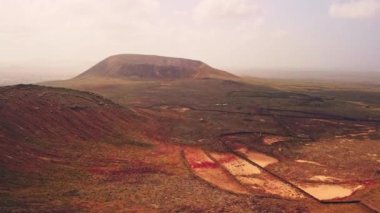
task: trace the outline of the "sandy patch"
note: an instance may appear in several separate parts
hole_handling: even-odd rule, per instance
[[[190,108],[184,107],[175,107],[177,108],[172,108],[173,110],[178,112],[182,113],[186,112],[190,110]]]
[[[248,177],[240,176],[236,178],[243,184],[248,185],[249,185],[253,188],[258,188],[264,185],[265,183],[265,181],[259,178]]]
[[[206,153],[203,150],[195,148],[186,148],[184,151],[184,156],[194,174],[202,179],[219,188],[228,191],[239,194],[249,194],[249,191],[245,188],[237,181],[232,177],[218,164],[208,157]]]
[[[331,182],[342,181],[342,179],[337,178],[333,177],[320,175],[317,175],[312,177],[309,179],[313,181],[326,182]]]
[[[368,135],[376,132],[376,129],[371,128],[369,129],[365,132],[353,134],[349,134],[349,136],[353,137],[364,136],[368,136]]]
[[[163,105],[158,108],[165,110],[169,108],[169,106],[165,105]]]
[[[290,139],[288,137],[278,136],[266,136],[264,137],[263,138],[263,143],[267,145],[270,145],[280,142],[282,142]]]
[[[232,175],[237,176],[247,176],[254,175],[262,173],[261,172],[259,168],[240,158],[232,154],[228,153],[210,153],[211,156],[230,172]]]
[[[253,162],[262,167],[265,167],[271,164],[277,163],[278,161],[278,160],[265,154],[247,149],[246,147],[241,147],[241,148],[234,150],[239,153],[240,153]]]
[[[293,187],[273,177],[265,175],[263,178],[265,180],[263,185],[260,186],[264,189],[264,191],[270,194],[274,194],[285,198],[294,199],[303,199],[304,197],[304,195],[299,192]]]
[[[362,188],[362,186],[360,185],[353,186],[349,186],[334,184],[308,184],[306,185],[300,185],[299,187],[309,194],[317,199],[322,201],[325,200],[330,200],[343,198],[351,196],[354,192]]]
[[[305,197],[291,186],[281,181],[275,177],[258,167],[232,154],[228,153],[210,153],[210,155],[224,167],[229,172],[242,184],[254,190],[257,190],[269,194],[280,196],[285,198],[294,199],[299,199]]]
[[[295,162],[300,163],[312,164],[313,165],[324,166],[322,164],[312,161],[305,160],[299,159],[300,160],[295,160]]]

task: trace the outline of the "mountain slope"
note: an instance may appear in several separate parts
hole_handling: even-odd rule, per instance
[[[29,85],[20,85],[0,88],[0,134],[9,138],[20,139],[48,137],[51,139],[66,139],[74,137],[80,139],[88,139],[97,138],[111,134],[115,125],[119,128],[124,128],[127,132],[129,126],[137,121],[137,116],[131,111],[126,108],[123,108],[104,98],[94,94],[65,89],[51,88]]]
[[[92,144],[103,143],[115,145],[132,144],[145,145],[139,141],[144,141],[148,136],[149,132],[155,133],[153,129],[155,125],[150,125],[149,121],[139,116],[133,111],[118,105],[100,96],[91,93],[83,92],[67,89],[46,87],[30,85],[17,85],[19,86],[0,87],[0,171],[2,166],[9,169],[14,168],[18,170],[26,164],[34,164],[39,157],[44,156],[40,153],[50,153],[56,155],[64,155],[65,151],[67,147],[77,143],[85,143],[92,147]]]
[[[142,79],[158,79],[163,80],[186,79],[213,78],[223,78],[221,79],[237,78],[237,77],[227,72],[215,69],[200,61],[186,59],[149,55],[121,54],[123,55],[115,55],[107,58],[94,66],[77,77],[75,78],[84,78],[92,76],[97,76],[119,78]]]

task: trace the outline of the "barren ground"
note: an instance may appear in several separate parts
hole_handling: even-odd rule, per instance
[[[0,93],[0,112],[2,116],[0,134],[1,148],[0,169],[0,210],[4,212],[78,211],[105,212],[125,211],[190,212],[216,211],[235,212],[370,212],[379,208],[380,198],[380,115],[376,107],[380,101],[372,98],[380,92],[375,88],[310,85],[303,83],[288,85],[276,82],[241,82],[208,79],[161,82],[153,81],[132,81],[95,79],[86,83],[78,81],[55,82],[51,85],[89,91],[105,97],[116,103],[105,107],[91,101],[87,102],[83,111],[83,99],[74,97],[93,97],[93,94],[78,94],[70,90],[62,96],[52,96],[45,102],[38,101],[24,102],[19,89]],[[43,109],[50,110],[49,102],[55,103],[53,116],[42,116],[35,121],[36,111]],[[36,91],[32,88],[25,88],[32,94],[43,94],[51,89],[41,87]],[[11,113],[23,112],[22,117],[31,119],[26,123],[22,123]],[[67,128],[60,129],[62,119]],[[10,111],[10,106],[19,107],[14,111]],[[58,125],[47,125],[54,120]],[[9,106],[9,97],[15,97]],[[107,131],[102,131],[103,126],[108,127]],[[23,138],[15,137],[21,134]]]

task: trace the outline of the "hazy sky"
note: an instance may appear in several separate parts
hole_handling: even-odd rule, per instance
[[[380,0],[111,0],[0,0],[0,67],[18,67],[48,70],[52,68],[49,72],[80,72],[109,55],[124,53],[152,54],[200,59],[213,66],[220,68],[247,69],[254,68],[309,70],[337,70],[380,71]]]

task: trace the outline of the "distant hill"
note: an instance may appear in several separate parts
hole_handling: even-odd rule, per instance
[[[126,54],[116,55],[107,58],[97,64],[88,70],[76,77],[75,79],[81,79],[91,77],[99,77],[122,78],[142,80],[164,80],[187,79],[214,78],[226,79],[237,78],[236,76],[227,72],[213,68],[210,66],[200,61],[187,59],[167,57],[148,55]]]

